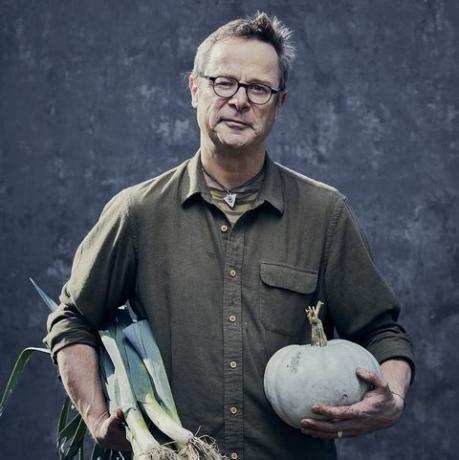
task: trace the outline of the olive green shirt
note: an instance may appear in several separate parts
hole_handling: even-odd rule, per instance
[[[310,331],[306,321],[305,308],[320,299],[326,303],[321,313],[329,337],[336,331],[343,338],[358,342],[370,350],[380,362],[392,358],[402,358],[413,364],[412,344],[409,337],[396,321],[399,311],[397,300],[376,269],[364,237],[344,196],[333,188],[315,181],[266,159],[264,181],[253,206],[232,227],[220,208],[214,205],[201,173],[199,151],[193,158],[157,177],[122,191],[107,204],[98,221],[77,250],[70,279],[62,289],[60,308],[49,317],[45,342],[54,353],[68,345],[81,342],[98,347],[98,338],[94,331],[114,308],[128,301],[139,316],[148,318],[161,349],[180,416],[185,427],[192,431],[213,436],[227,455],[248,460],[325,460],[337,458],[333,441],[314,439],[288,426],[275,415],[264,394],[263,375],[268,358],[278,349],[292,343],[309,343]]]

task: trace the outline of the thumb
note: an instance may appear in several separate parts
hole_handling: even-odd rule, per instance
[[[123,411],[119,408],[118,408],[111,414],[110,418],[114,420],[123,421],[124,421],[124,416]]]
[[[374,373],[364,369],[360,368],[359,367],[356,371],[357,376],[361,379],[372,385],[373,385],[374,388],[385,389],[386,389],[387,385],[387,382],[383,379],[385,378],[381,377]]]

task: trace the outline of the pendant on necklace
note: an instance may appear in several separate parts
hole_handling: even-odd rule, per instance
[[[224,197],[224,201],[232,208],[234,207],[237,195],[234,193],[227,192],[227,195]]]

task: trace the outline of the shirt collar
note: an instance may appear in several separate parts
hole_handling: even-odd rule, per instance
[[[281,214],[283,214],[284,208],[284,187],[279,168],[270,158],[266,153],[264,180],[257,199],[256,204],[268,203],[272,206]],[[182,206],[195,195],[199,194],[205,198],[209,199],[209,193],[203,177],[200,158],[200,150],[188,161],[186,168],[185,173],[182,179],[181,190],[180,194]]]

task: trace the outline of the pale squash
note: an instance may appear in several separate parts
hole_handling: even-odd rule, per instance
[[[345,340],[338,339],[327,341],[319,316],[320,308],[323,302],[318,302],[316,308],[310,307],[306,310],[308,318],[312,328],[311,335],[311,344],[305,345],[289,345],[277,351],[270,359],[266,367],[264,378],[265,394],[277,415],[285,422],[295,428],[300,428],[300,421],[304,418],[322,419],[323,417],[311,411],[311,407],[316,404],[337,405],[349,405],[361,400],[363,396],[368,389],[368,385],[357,377],[355,372],[358,367],[367,370],[381,376],[380,366],[372,354],[358,344]]]

